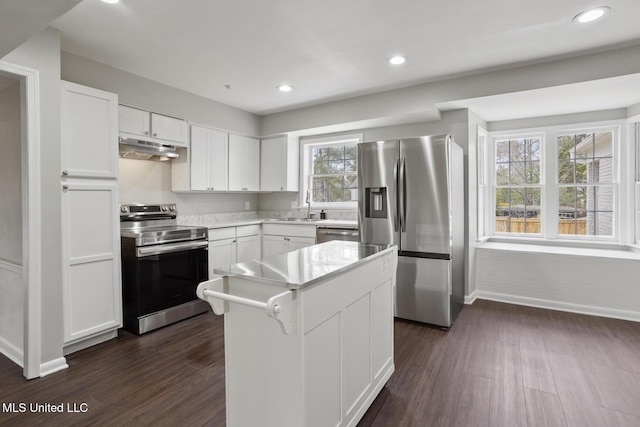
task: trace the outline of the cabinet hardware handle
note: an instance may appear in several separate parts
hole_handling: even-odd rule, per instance
[[[144,135],[149,135],[149,131],[144,131]]]
[[[68,171],[69,170],[63,170],[62,173],[63,176],[67,176],[69,174]]]
[[[156,137],[157,137],[157,133],[154,133],[153,136]]]
[[[69,188],[70,187],[66,184],[63,184],[62,187],[63,190],[68,190]]]

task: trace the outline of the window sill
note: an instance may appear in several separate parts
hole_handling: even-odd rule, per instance
[[[632,245],[592,242],[553,242],[536,240],[536,241],[520,239],[516,240],[492,237],[478,244],[477,249],[503,250],[533,253],[540,253],[561,255],[582,256],[605,258],[640,260],[640,246]]]

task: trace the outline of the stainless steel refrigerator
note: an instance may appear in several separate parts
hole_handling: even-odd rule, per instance
[[[396,317],[447,327],[451,326],[464,303],[464,190],[463,151],[448,134],[404,139],[363,143],[358,145],[358,178],[359,236],[361,243],[394,244],[398,246],[399,256],[395,294],[395,313]]]

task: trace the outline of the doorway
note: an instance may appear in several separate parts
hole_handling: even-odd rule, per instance
[[[40,171],[40,141],[38,79],[38,71],[0,61],[0,149],[4,150],[0,162],[0,263],[0,291],[3,297],[0,303],[0,352],[23,368],[23,375],[29,379],[40,376],[40,319],[41,265],[40,250],[41,246]]]

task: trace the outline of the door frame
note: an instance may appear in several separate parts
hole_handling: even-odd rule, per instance
[[[28,379],[39,377],[41,362],[41,247],[41,201],[40,114],[39,71],[0,60],[0,73],[19,79],[20,87],[22,167],[23,269],[23,314],[24,324],[23,375]]]

